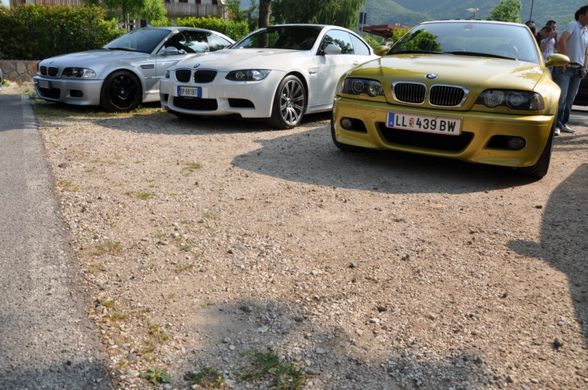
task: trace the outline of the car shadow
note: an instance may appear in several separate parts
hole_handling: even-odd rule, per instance
[[[520,240],[511,241],[508,246],[518,253],[544,261],[567,276],[571,298],[575,309],[577,321],[583,332],[585,346],[588,347],[588,264],[587,260],[588,246],[588,162],[577,168],[574,172],[553,191],[546,205],[542,222],[539,242]]]
[[[485,191],[527,184],[533,181],[512,169],[471,164],[455,160],[387,151],[370,151],[351,153],[339,151],[332,142],[328,124],[318,128],[267,140],[260,140],[261,147],[248,153],[235,157],[233,164],[243,169],[292,181],[318,185],[392,193],[464,193]]]
[[[313,313],[294,302],[269,300],[239,300],[217,305],[199,306],[198,321],[187,324],[186,333],[206,335],[206,342],[202,342],[188,355],[184,365],[186,372],[196,373],[208,367],[223,374],[238,388],[251,388],[242,382],[241,374],[250,361],[253,353],[259,352],[272,354],[295,366],[306,378],[307,388],[362,389],[372,389],[423,388],[427,389],[450,388],[474,388],[491,384],[498,385],[503,380],[488,363],[480,351],[471,351],[459,346],[446,351],[447,357],[433,358],[419,352],[420,346],[414,345],[407,346],[392,338],[379,342],[373,353],[365,351],[375,346],[358,345],[356,333],[351,334],[341,326],[318,325],[313,319]],[[257,382],[255,388],[265,388],[262,383]],[[287,373],[282,380],[288,380]],[[386,323],[379,324],[385,329]]]

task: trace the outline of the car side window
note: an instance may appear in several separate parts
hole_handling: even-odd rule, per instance
[[[224,38],[218,35],[213,33],[209,33],[207,37],[209,49],[211,52],[214,51],[220,50],[232,44],[231,43],[231,42]]]
[[[347,32],[340,30],[331,30],[325,34],[321,43],[320,48],[321,51],[325,49],[329,44],[335,44],[341,48],[341,54],[354,54],[354,49],[349,35]]]
[[[169,39],[167,41],[164,46],[160,52],[164,49],[168,47],[175,47],[179,52],[183,54],[188,53],[197,53],[206,52],[209,50],[205,32],[195,31],[181,31]]]
[[[352,44],[353,42],[354,51],[356,55],[370,55],[370,50],[368,46],[361,40],[353,34],[349,34],[351,38]]]

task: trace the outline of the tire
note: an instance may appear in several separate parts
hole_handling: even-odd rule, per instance
[[[555,128],[555,124],[551,130],[551,132],[544,149],[541,154],[536,164],[532,166],[528,167],[521,168],[520,171],[525,175],[534,178],[538,180],[544,177],[547,173],[549,168],[551,156],[553,141],[553,137]]]
[[[270,125],[278,129],[288,129],[296,127],[300,122],[304,114],[306,107],[306,88],[299,78],[293,75],[290,75],[283,78],[278,87],[274,100],[272,108],[272,115],[269,121]]]
[[[124,112],[134,110],[142,101],[142,88],[139,79],[131,72],[123,70],[119,70],[112,73],[106,78],[102,87],[100,103],[105,110],[111,112]]]
[[[339,142],[336,138],[334,122],[335,122],[335,120],[333,116],[331,119],[331,134],[332,140],[336,147],[340,150],[346,152],[360,152],[365,151],[365,149],[361,147],[353,145],[344,144]]]

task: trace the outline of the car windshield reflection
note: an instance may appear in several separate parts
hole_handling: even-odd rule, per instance
[[[170,34],[170,31],[162,29],[139,29],[124,35],[112,41],[103,47],[106,49],[113,50],[135,51],[134,52],[152,53],[154,49],[158,46],[165,37]]]
[[[235,44],[232,48],[236,49],[249,48],[254,48],[259,49],[263,48],[278,49],[303,50],[310,50],[313,46],[322,28],[319,26],[282,26],[278,27],[270,27],[259,31],[245,38],[241,41]]]
[[[433,23],[421,25],[410,31],[399,40],[390,50],[388,54],[424,53],[433,54],[450,54],[489,57],[510,59],[535,63],[540,62],[532,37],[524,26],[499,24],[459,23]]]

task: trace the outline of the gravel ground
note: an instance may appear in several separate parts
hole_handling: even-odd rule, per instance
[[[308,389],[459,389],[482,388],[564,389],[588,388],[588,266],[586,262],[588,201],[588,116],[574,117],[577,133],[556,138],[551,171],[542,181],[529,182],[512,171],[417,156],[389,153],[339,153],[330,140],[328,115],[312,116],[295,130],[273,131],[263,124],[231,118],[182,120],[153,107],[116,115],[35,102],[62,212],[95,303],[88,313],[98,326],[111,360],[111,370],[121,389],[146,388],[149,377],[165,389],[188,389],[200,373],[216,373],[220,388],[269,388],[281,376],[271,369],[268,375],[246,376],[261,352],[279,359],[279,368],[285,368],[283,388],[296,388],[297,379]]]

